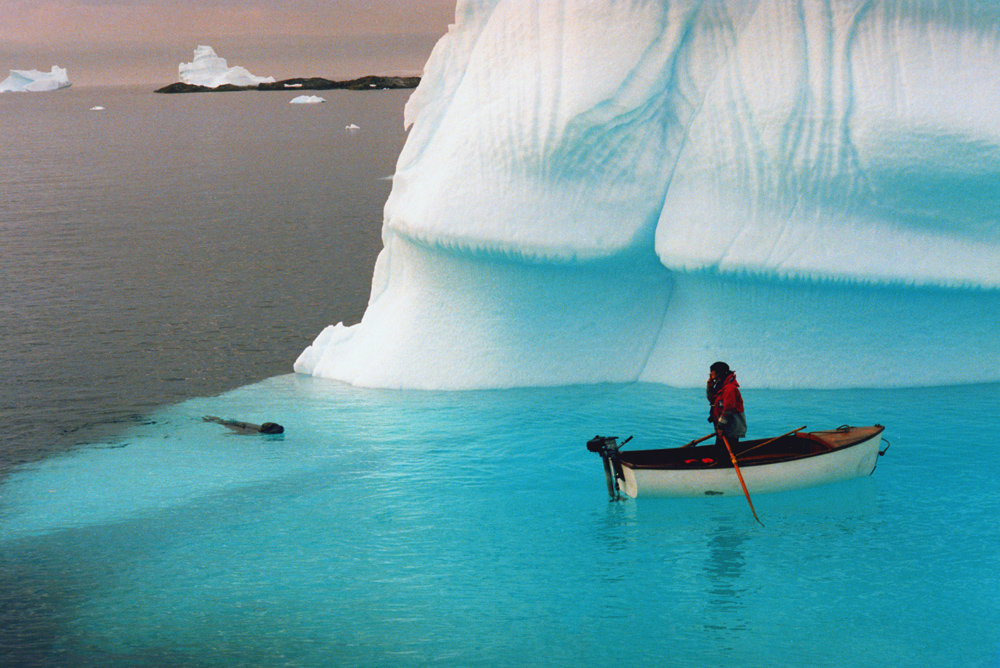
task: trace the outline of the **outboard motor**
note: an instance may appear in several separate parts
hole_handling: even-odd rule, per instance
[[[598,435],[588,441],[587,446],[588,451],[598,453],[602,458],[608,492],[612,501],[619,499],[620,495],[618,480],[622,476],[620,464],[618,458],[620,448],[632,439],[632,435],[619,444],[616,436],[610,437],[604,437]]]

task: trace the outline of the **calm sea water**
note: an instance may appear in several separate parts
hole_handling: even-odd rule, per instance
[[[358,319],[364,307],[389,174],[402,141],[402,93],[346,94],[318,107],[291,107],[281,94],[161,97],[142,90],[71,90],[49,95],[0,97],[4,118],[21,118],[36,147],[4,139],[0,164],[8,207],[2,210],[2,380],[5,474],[0,481],[0,665],[280,665],[995,666],[999,665],[1000,455],[989,438],[1000,429],[995,403],[999,386],[839,391],[746,391],[752,435],[775,434],[799,426],[884,423],[892,445],[871,478],[753,499],[765,527],[756,525],[742,498],[608,502],[599,459],[583,446],[594,433],[636,434],[635,448],[685,441],[706,431],[701,392],[641,384],[462,392],[408,392],[359,389],[286,373],[297,354],[328,321]],[[239,437],[200,419],[207,414],[283,423],[288,431],[281,438]],[[355,136],[342,131],[352,121],[363,127]]]
[[[1000,555],[998,451],[987,443],[960,438],[958,425],[975,424],[993,408],[987,394],[963,388],[834,392],[746,391],[755,433],[778,433],[794,426],[886,422],[892,446],[871,478],[753,498],[765,527],[755,524],[742,498],[608,502],[599,459],[583,446],[594,433],[636,434],[638,447],[687,439],[703,423],[702,393],[653,385],[614,385],[451,393],[362,390],[288,374],[212,397],[193,399],[155,411],[125,434],[22,469],[7,478],[0,520],[1,663],[51,665],[602,665],[609,662],[643,666],[996,666],[1000,645],[996,563]],[[240,437],[199,419],[206,414],[276,419],[288,428],[283,438]]]
[[[0,336],[0,475],[14,463],[29,461],[139,420],[153,407],[186,397],[214,393],[290,370],[295,357],[327,323],[358,321],[366,305],[373,261],[380,247],[381,214],[397,155],[403,143],[402,107],[410,91],[326,92],[324,105],[290,105],[291,93],[240,93],[209,95],[156,95],[147,89],[70,89],[47,94],[0,94],[0,117],[6,130],[0,144]],[[344,129],[351,122],[362,128],[351,134]]]

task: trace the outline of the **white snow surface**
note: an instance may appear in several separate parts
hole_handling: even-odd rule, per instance
[[[1000,380],[1000,102],[1000,9],[994,3],[885,0],[662,2],[655,0],[458,0],[455,23],[435,47],[404,113],[409,134],[393,178],[368,310],[359,325],[327,327],[295,363],[296,371],[374,386],[448,388],[645,380],[681,385],[700,385],[715,359],[728,359],[746,385],[840,387]]]
[[[45,92],[70,87],[67,69],[54,65],[49,72],[45,72],[37,70],[9,70],[9,76],[0,83],[0,92]]]
[[[178,68],[180,79],[184,83],[212,88],[227,84],[241,86],[252,86],[262,83],[271,83],[275,81],[274,77],[262,77],[251,74],[247,69],[239,66],[229,67],[226,59],[219,57],[211,46],[200,45],[195,48],[192,63],[180,63]]]

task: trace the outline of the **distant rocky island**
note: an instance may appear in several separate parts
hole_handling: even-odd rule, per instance
[[[256,90],[266,91],[281,90],[375,90],[416,88],[420,81],[420,77],[416,76],[409,77],[368,75],[360,78],[343,81],[335,81],[319,77],[303,78],[292,78],[274,82],[265,82],[249,85],[224,84],[213,87],[181,82],[177,82],[158,89],[153,92],[166,94],[181,93],[221,92]]]

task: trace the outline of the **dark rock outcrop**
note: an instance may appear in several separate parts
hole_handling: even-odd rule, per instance
[[[199,85],[177,82],[153,91],[168,94],[179,93],[222,92],[257,90],[269,91],[278,90],[294,91],[299,90],[377,90],[414,88],[420,83],[420,77],[405,77],[368,75],[360,78],[343,81],[335,81],[319,77],[286,79],[272,83],[263,83],[251,86],[239,86],[226,84],[213,88]]]

